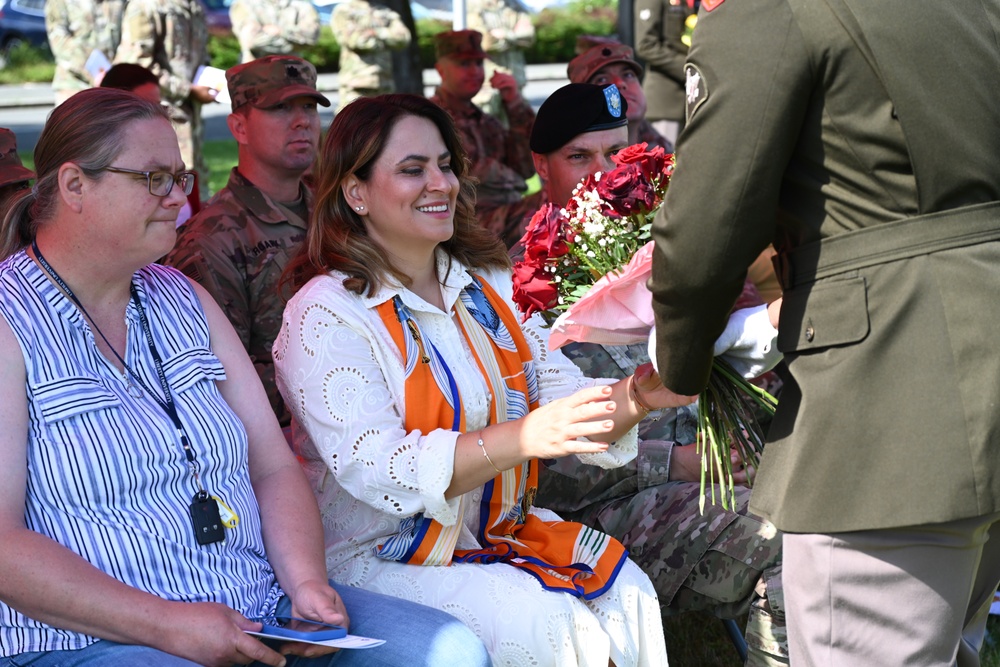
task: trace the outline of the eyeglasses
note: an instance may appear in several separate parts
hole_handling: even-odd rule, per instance
[[[179,185],[186,197],[192,193],[196,180],[196,173],[191,171],[185,171],[174,174],[162,171],[143,171],[112,167],[106,167],[102,170],[117,173],[132,174],[145,176],[150,194],[157,197],[165,197],[170,194],[175,184]]]

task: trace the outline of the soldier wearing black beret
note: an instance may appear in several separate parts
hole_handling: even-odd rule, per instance
[[[667,199],[653,226],[656,249],[652,281],[660,375],[668,389],[694,395],[705,386],[712,360],[712,347],[743,284],[746,266],[773,240],[784,287],[778,342],[789,372],[754,487],[751,508],[785,532],[783,574],[792,666],[978,665],[989,606],[1000,577],[1000,350],[1000,178],[1000,89],[986,84],[1000,69],[997,22],[1000,0],[957,0],[941,3],[901,0],[703,0],[685,69],[687,118]]]
[[[628,145],[627,103],[613,84],[604,87],[581,83],[567,85],[555,91],[540,107],[531,133],[530,144],[535,168],[544,184],[542,196],[535,202],[540,206],[543,199],[564,205],[570,197],[573,189],[583,178],[597,171],[607,171],[615,166],[610,157]],[[552,169],[554,161],[560,161],[560,168]]]

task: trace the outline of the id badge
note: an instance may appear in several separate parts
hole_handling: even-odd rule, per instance
[[[199,492],[194,498],[189,509],[197,542],[201,545],[206,545],[222,541],[224,537],[224,525],[221,519],[218,505],[214,499],[204,492]]]

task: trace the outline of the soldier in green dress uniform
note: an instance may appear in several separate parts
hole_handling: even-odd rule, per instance
[[[915,3],[904,0],[703,0],[686,69],[687,124],[680,138],[676,173],[653,229],[657,245],[652,282],[657,323],[658,370],[668,389],[694,395],[706,385],[714,343],[754,258],[773,240],[784,290],[778,341],[789,372],[754,489],[750,508],[785,531],[783,573],[792,665],[977,665],[988,609],[1000,575],[1000,344],[992,330],[1000,321],[1000,183],[995,162],[1000,151],[1000,92],[988,83],[1000,69],[1000,0]]]

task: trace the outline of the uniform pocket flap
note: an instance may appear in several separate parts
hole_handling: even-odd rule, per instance
[[[869,334],[870,326],[867,304],[867,291],[865,279],[859,277],[818,283],[784,292],[778,338],[778,349],[785,353],[799,352],[859,342]]]
[[[33,388],[34,401],[48,423],[58,421],[94,410],[119,407],[121,403],[117,396],[103,385],[97,378],[88,376],[68,376],[40,384]]]
[[[221,381],[226,379],[224,367],[216,355],[206,348],[192,348],[182,351],[164,362],[164,371],[172,390],[178,392],[186,391],[199,382],[203,380]]]

